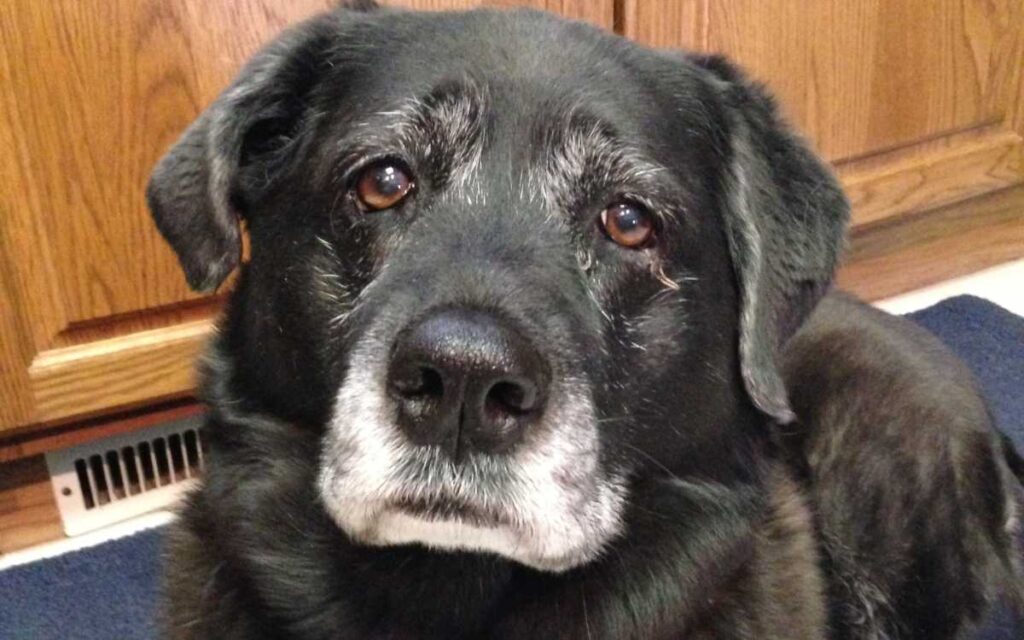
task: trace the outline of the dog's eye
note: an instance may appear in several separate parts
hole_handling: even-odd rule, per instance
[[[408,171],[401,163],[391,160],[385,160],[373,164],[362,170],[355,181],[355,194],[361,208],[367,211],[377,211],[391,208],[397,205],[408,196],[414,187],[414,182]]]
[[[631,248],[641,248],[650,242],[654,234],[654,225],[652,216],[646,208],[639,204],[628,201],[620,201],[609,206],[601,213],[600,222],[602,229],[611,240],[624,247]]]

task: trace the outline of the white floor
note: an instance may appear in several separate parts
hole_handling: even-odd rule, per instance
[[[964,294],[969,294],[984,298],[1020,316],[1024,316],[1024,260],[1019,260],[879,302],[877,306],[892,313],[904,314],[929,306],[948,297]],[[116,524],[106,528],[76,537],[56,541],[5,555],[0,557],[0,570],[13,566],[51,557],[125,536],[170,522],[174,516],[169,511],[158,511]]]
[[[104,528],[74,537],[57,540],[0,556],[0,570],[81,549],[126,536],[148,529],[167,524],[175,517],[170,511],[156,511],[117,523]]]
[[[986,299],[1020,316],[1024,316],[1024,260],[1019,260],[941,283],[879,302],[877,306],[895,314],[905,314],[929,306],[949,297],[965,294],[969,294]]]

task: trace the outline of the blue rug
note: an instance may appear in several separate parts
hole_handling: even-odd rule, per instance
[[[162,534],[158,528],[76,552],[9,569],[0,573],[0,640],[148,640],[160,637],[156,629],[157,593],[159,578],[159,556]]]
[[[148,640],[157,637],[155,622],[159,568],[158,561],[162,531],[152,530],[84,550],[0,572],[0,640]],[[1024,452],[1024,320],[990,303],[967,295],[947,300],[909,316],[944,340],[975,371],[987,395],[999,426]],[[1021,637],[1024,626],[1007,610],[996,611],[977,640],[1013,640]]]

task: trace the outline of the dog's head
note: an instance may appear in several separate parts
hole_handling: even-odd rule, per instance
[[[338,10],[290,30],[257,55],[157,166],[147,193],[158,227],[179,255],[190,284],[203,291],[217,287],[241,260],[239,219],[246,222],[252,246],[219,341],[238,403],[304,427],[321,441],[317,488],[325,510],[354,541],[374,545],[417,543],[446,548],[491,551],[538,569],[561,570],[589,561],[622,530],[632,490],[652,475],[694,473],[719,479],[741,477],[751,414],[786,422],[792,417],[776,364],[780,347],[811,309],[830,281],[847,213],[846,202],[826,168],[779,121],[769,98],[722,59],[653,51],[586,26],[535,12],[417,13]]]

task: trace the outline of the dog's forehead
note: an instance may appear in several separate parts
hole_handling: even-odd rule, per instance
[[[563,20],[543,12],[527,10],[478,10],[457,12],[391,12],[366,17],[365,21],[347,25],[339,31],[333,52],[338,62],[354,61],[372,74],[377,74],[393,85],[411,84],[460,71],[475,71],[494,76],[564,79],[573,76],[599,75],[611,72],[620,58],[617,54],[630,49],[642,49],[588,25]]]
[[[541,12],[526,10],[477,10],[465,12],[397,12],[367,17],[365,24],[350,25],[339,33],[331,54],[331,76],[327,89],[332,115],[345,123],[362,122],[379,113],[395,113],[398,108],[437,92],[440,86],[458,94],[452,87],[460,83],[474,88],[465,92],[471,100],[486,97],[489,114],[500,126],[508,122],[525,135],[527,127],[539,123],[549,125],[586,105],[587,114],[614,126],[629,128],[631,123],[656,120],[659,107],[651,97],[665,89],[652,79],[659,56],[650,50],[584,24],[565,21]],[[688,94],[677,87],[686,82],[686,73],[679,72],[672,80],[675,95]]]

